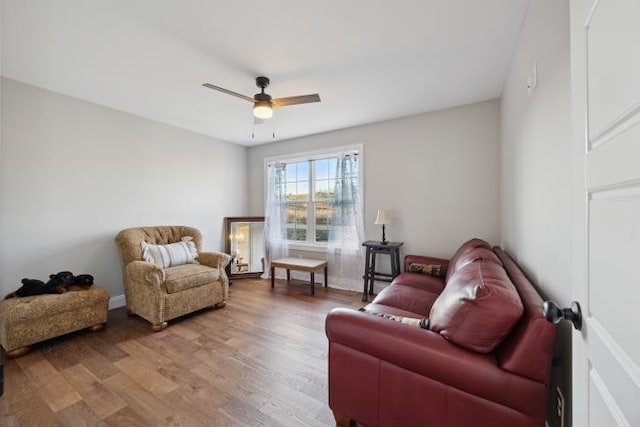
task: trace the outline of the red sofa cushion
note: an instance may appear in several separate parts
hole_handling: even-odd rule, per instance
[[[459,258],[466,252],[473,249],[478,248],[483,248],[491,250],[491,245],[485,241],[477,238],[473,238],[462,244],[458,249],[449,262],[447,269],[445,280],[447,282],[456,269],[456,265]]]
[[[394,314],[387,309],[379,309],[380,306],[386,306],[396,308],[404,312],[415,313],[407,317],[428,317],[430,308],[438,297],[438,293],[429,291],[417,287],[392,285],[385,288],[377,295],[373,302],[377,308],[372,310],[373,303],[367,306],[367,311],[372,311],[377,313]],[[407,316],[405,313],[399,315]],[[402,273],[406,275],[411,273]]]
[[[519,294],[502,266],[492,261],[480,260],[465,265],[457,269],[450,278],[445,288],[433,304],[429,317],[431,330],[438,332],[446,338],[461,346],[480,353],[488,353],[494,350],[512,329],[523,313],[523,306]]]
[[[457,257],[455,261],[450,264],[450,269],[452,275],[459,269],[470,263],[481,260],[490,261],[499,265],[503,266],[502,262],[495,253],[491,250],[483,247],[476,248],[470,249],[466,251],[458,257]]]
[[[514,261],[500,248],[496,248],[496,253],[502,260],[506,270],[519,293],[524,307],[524,314],[513,330],[500,346],[498,356],[501,367],[505,370],[540,382],[548,386],[550,381],[551,357],[554,353],[554,347],[556,331],[556,325],[546,320],[543,313],[543,300],[533,285]]]
[[[483,260],[492,262],[502,266],[502,262],[494,252],[490,249],[484,248],[473,248],[467,250],[455,259],[449,266],[447,282],[455,272],[459,269],[470,263]]]
[[[428,317],[428,309],[426,313],[418,313],[387,305],[380,304],[373,302],[368,304],[364,309],[367,313],[381,315],[381,314],[398,316],[402,317],[423,319]]]
[[[404,272],[395,278],[391,284],[405,287],[409,287],[431,292],[438,294],[444,289],[445,285],[444,280],[442,277],[430,275],[426,275],[419,273]]]

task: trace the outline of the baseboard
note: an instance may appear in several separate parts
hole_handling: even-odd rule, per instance
[[[126,302],[124,294],[120,295],[118,295],[110,298],[109,303],[109,310],[111,310],[122,307],[126,305]]]

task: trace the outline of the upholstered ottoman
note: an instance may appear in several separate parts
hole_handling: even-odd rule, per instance
[[[109,297],[108,293],[96,284],[86,290],[72,291],[61,294],[52,294],[22,297],[15,297],[0,301],[0,342],[8,357],[17,357],[29,352],[29,345],[48,339],[86,328],[90,327],[92,331],[98,331],[103,329],[107,320]]]

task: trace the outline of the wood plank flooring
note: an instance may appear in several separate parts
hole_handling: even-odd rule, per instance
[[[226,308],[204,310],[171,322],[165,331],[151,333],[150,324],[137,317],[127,317],[124,307],[110,311],[107,329],[94,333],[82,331],[35,345],[30,353],[20,358],[5,361],[5,393],[0,399],[0,426],[288,426],[317,427],[334,425],[333,416],[327,404],[327,341],[324,332],[325,315],[334,307],[361,307],[360,293],[317,287],[315,296],[310,296],[308,285],[277,281],[273,291],[267,280],[235,280],[230,289],[230,298]]]

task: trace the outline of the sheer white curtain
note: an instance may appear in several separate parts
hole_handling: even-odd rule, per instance
[[[281,162],[272,162],[267,165],[267,195],[265,209],[265,224],[264,231],[265,253],[265,270],[262,278],[269,278],[271,261],[288,255],[288,242],[286,238],[285,186],[285,164]]]
[[[363,209],[360,183],[359,160],[356,152],[350,151],[338,154],[334,177],[335,183],[333,205],[333,215],[329,229],[329,234],[327,248],[327,256],[329,263],[329,269],[338,286],[351,288],[359,285],[363,262],[362,244],[364,240]]]

